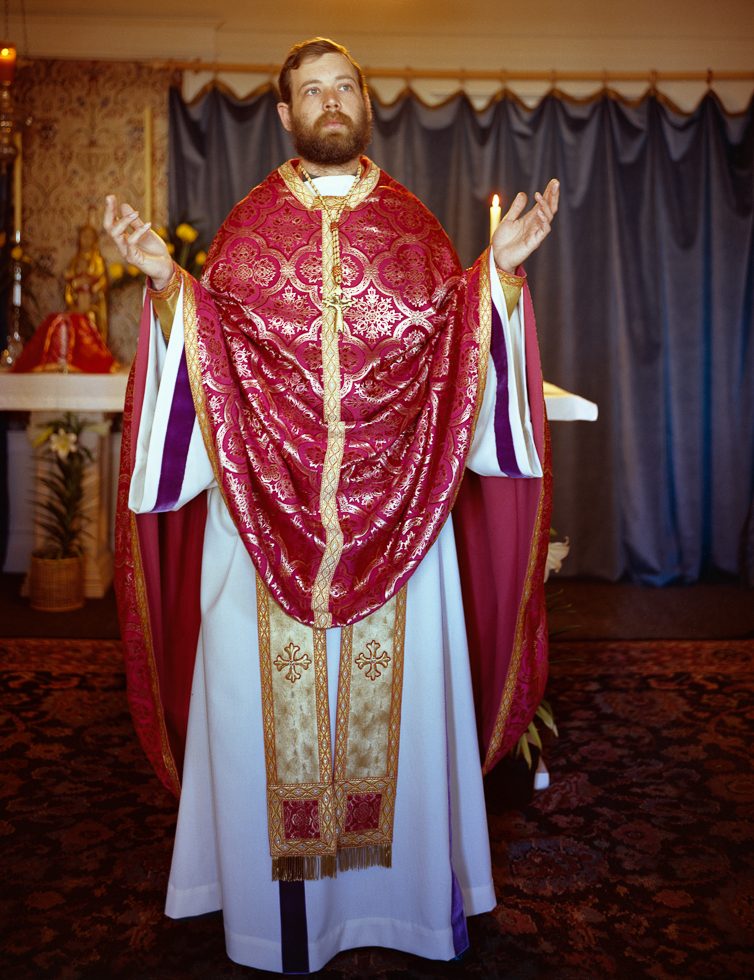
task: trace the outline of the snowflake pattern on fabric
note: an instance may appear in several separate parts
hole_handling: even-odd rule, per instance
[[[280,295],[271,299],[268,320],[271,327],[280,331],[285,337],[292,337],[305,330],[308,324],[310,312],[310,305],[304,296],[296,292],[289,283]]]
[[[368,341],[376,342],[392,335],[394,325],[401,320],[400,314],[390,298],[378,293],[374,286],[370,286],[365,294],[353,300],[347,315],[347,322],[354,328]]]

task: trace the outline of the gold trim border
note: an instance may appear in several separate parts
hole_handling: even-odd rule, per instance
[[[161,698],[159,676],[155,660],[153,635],[141,553],[136,513],[130,512],[131,549],[133,558],[135,599],[142,627],[153,700],[158,721],[163,762],[175,793],[180,796],[181,782],[169,740],[165,723],[163,703]]]
[[[346,771],[347,745],[350,723],[350,679],[353,667],[352,627],[344,627],[341,636],[341,655],[336,722],[335,778],[339,852],[341,848],[362,848],[379,846],[382,850],[375,863],[390,867],[399,755],[404,661],[407,585],[404,585],[396,595],[393,631],[391,697],[390,714],[388,724],[388,739],[384,775],[348,779]],[[379,828],[372,830],[344,833],[347,796],[355,793],[377,793],[381,795]],[[345,858],[344,871],[350,865]]]
[[[198,344],[198,320],[196,302],[193,286],[194,281],[190,274],[178,267],[183,281],[184,288],[183,311],[184,341],[188,376],[197,419],[216,482],[226,504],[228,504],[222,481],[222,470],[213,433],[209,423]],[[229,513],[233,512],[229,506]]]
[[[312,589],[312,607],[315,628],[326,629],[332,625],[332,616],[329,608],[331,584],[343,551],[344,539],[338,515],[337,496],[345,444],[345,426],[341,419],[341,377],[336,309],[322,303],[321,334],[323,400],[324,419],[327,426],[327,442],[320,489],[320,515],[325,536],[325,547]],[[327,213],[322,208],[322,297],[332,295],[336,287],[334,271],[334,259],[338,229],[331,227]]]
[[[274,700],[273,696],[271,656],[270,622],[267,590],[260,576],[256,572],[257,622],[261,693],[265,759],[267,787],[277,784],[277,762],[275,748]],[[271,848],[273,843],[270,835]]]
[[[324,210],[320,197],[307,191],[293,161],[289,160],[278,167],[278,171],[286,186],[295,199],[308,210]],[[381,170],[373,161],[362,155],[361,160],[363,170],[360,180],[360,187],[351,199],[349,210],[353,210],[365,201],[378,184],[381,176]]]
[[[332,582],[342,555],[344,540],[339,518],[337,499],[345,441],[345,426],[341,418],[341,376],[336,309],[323,301],[321,319],[322,378],[324,420],[327,426],[327,441],[320,488],[319,507],[325,542],[322,556],[312,588],[311,605],[315,629],[331,628],[330,597]],[[307,192],[293,162],[289,160],[277,169],[289,192],[309,210],[321,210],[322,266],[322,298],[333,295],[340,286],[335,280],[334,258],[338,251],[338,225],[332,226],[327,212],[320,197]],[[381,172],[371,160],[363,156],[362,163],[364,169],[357,189],[350,202],[350,211],[362,204],[379,182]]]
[[[322,630],[313,629],[313,665],[315,680],[314,708],[317,718],[319,782],[293,782],[284,784],[279,782],[275,747],[278,734],[275,717],[271,657],[272,644],[269,603],[276,601],[270,595],[261,577],[257,572],[256,578],[258,637],[267,794],[268,835],[274,873],[283,878],[292,877],[285,869],[284,859],[307,858],[323,858],[336,853],[336,832],[337,828],[332,773],[327,667],[326,633]],[[283,804],[285,800],[317,800],[320,831],[319,839],[286,840],[284,833]]]
[[[479,317],[478,340],[479,344],[478,367],[479,374],[476,401],[470,435],[469,445],[472,444],[486,388],[489,356],[491,347],[492,306],[489,270],[490,248],[488,247],[483,254],[480,260],[479,283]]]
[[[509,716],[523,653],[523,637],[529,603],[531,598],[534,571],[537,564],[538,552],[547,483],[546,476],[542,477],[534,527],[531,539],[529,559],[518,612],[510,663],[495,723],[483,764],[483,775],[488,773],[502,741],[505,727]],[[545,440],[550,440],[545,420]],[[545,460],[550,455],[545,447]]]

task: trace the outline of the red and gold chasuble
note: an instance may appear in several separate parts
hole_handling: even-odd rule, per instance
[[[457,493],[471,441],[489,344],[489,320],[480,322],[478,294],[486,257],[465,277],[444,231],[414,196],[368,161],[349,210],[333,230],[319,199],[308,192],[293,163],[282,166],[234,208],[214,241],[200,288],[194,288],[196,334],[187,336],[187,349],[196,353],[193,376],[202,382],[194,397],[226,502],[257,570],[277,602],[295,620],[322,628],[353,623],[380,607],[405,584],[438,535]],[[337,310],[326,301],[335,291],[334,236],[338,237],[344,299],[343,330],[337,330]]]
[[[219,488],[256,570],[271,849],[276,877],[308,877],[334,873],[336,853],[341,867],[389,862],[398,744],[406,584],[446,522],[459,489],[483,393],[491,322],[487,252],[464,274],[442,228],[417,199],[366,159],[363,174],[339,222],[305,188],[294,161],[279,168],[232,210],[213,243],[201,284],[184,276],[184,335],[194,404]],[[144,567],[145,536],[133,514],[118,536],[124,555],[119,590],[124,639],[138,667],[132,668],[131,698],[147,750],[175,787],[174,743],[186,720],[177,708],[172,725],[162,717],[166,645],[153,629],[155,617],[165,624],[164,599],[151,598]],[[333,775],[327,712],[324,631],[333,625],[343,628]],[[377,762],[366,766],[356,705],[376,698],[381,704]],[[547,537],[540,505],[524,564],[526,582],[541,574]],[[308,758],[288,743],[303,734],[294,719],[309,719]],[[124,433],[124,472],[130,471],[132,451]],[[511,676],[503,673],[507,710],[510,714]],[[506,743],[496,717],[496,752]],[[164,515],[178,525],[190,516]],[[542,618],[537,608],[530,632]]]

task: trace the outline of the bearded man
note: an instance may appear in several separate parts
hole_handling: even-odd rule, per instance
[[[545,649],[541,588],[548,527],[541,375],[520,264],[548,234],[559,194],[554,180],[528,213],[519,194],[483,256],[465,273],[438,222],[409,192],[362,155],[370,137],[371,109],[362,71],[342,46],[320,38],[294,46],[281,70],[279,115],[298,152],[233,208],[212,246],[200,284],[174,265],[161,241],[128,205],[108,196],[104,224],[124,257],[152,278],[124,419],[117,581],[132,710],[146,751],[167,787],[182,792],[166,909],[175,918],[223,909],[228,955],[239,963],[272,971],[313,972],[342,949],[381,945],[436,959],[451,959],[467,948],[466,917],[495,907],[465,623],[482,648],[481,733],[488,768],[523,732],[541,695]],[[468,516],[470,552],[488,550],[508,579],[473,573],[465,619],[451,514],[465,468],[500,479],[487,482],[510,490],[491,528],[480,531],[487,491],[474,483]],[[496,624],[489,634],[476,608],[480,601]]]

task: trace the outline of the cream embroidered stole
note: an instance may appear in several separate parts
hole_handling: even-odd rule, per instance
[[[338,870],[376,866],[390,867],[399,745],[406,601],[406,587],[381,608],[353,626],[342,627],[334,758],[331,741],[325,630],[302,625],[287,615],[269,594],[261,578],[257,577],[258,625],[267,788],[268,822],[273,880],[308,880],[335,876]]]

